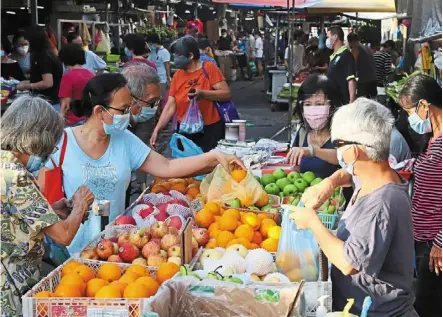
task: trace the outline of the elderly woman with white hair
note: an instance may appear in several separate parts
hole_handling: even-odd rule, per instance
[[[87,187],[83,186],[75,190],[72,197],[73,207],[72,211],[68,212],[66,200],[59,201],[50,206],[36,184],[32,173],[38,171],[44,164],[50,154],[56,150],[56,145],[62,136],[64,125],[63,119],[49,103],[38,97],[24,96],[19,98],[7,109],[2,118],[1,125],[2,138],[0,156],[1,220],[2,227],[1,240],[1,304],[2,316],[22,316],[21,297],[35,284],[40,280],[40,267],[44,251],[43,236],[47,235],[58,243],[64,245],[70,244],[94,199],[93,195]]]
[[[211,170],[220,163],[227,169],[232,162],[244,167],[240,160],[234,156],[215,151],[198,156],[174,160],[170,160],[153,151],[142,141],[128,130],[131,113],[137,115],[141,109],[135,106],[126,80],[122,74],[108,74],[98,75],[90,80],[83,91],[83,98],[72,107],[73,111],[80,111],[79,115],[84,115],[87,119],[83,125],[66,129],[67,141],[65,156],[61,168],[63,172],[63,187],[67,197],[71,197],[74,188],[82,184],[88,185],[98,200],[110,200],[110,222],[125,211],[125,193],[131,178],[131,172],[139,171],[163,178],[170,178],[204,174]],[[68,248],[70,253],[80,252],[94,237],[100,233],[102,219],[98,216],[90,216],[86,223],[82,225],[74,240]],[[54,168],[51,160],[40,172],[39,179],[40,188],[51,185],[45,183],[45,170]],[[61,153],[58,151],[51,157],[58,166]]]
[[[294,220],[298,228],[311,230],[327,258],[332,262],[331,277],[333,288],[333,305],[336,310],[343,310],[348,298],[355,298],[355,303],[350,312],[360,315],[365,296],[372,297],[372,304],[368,315],[377,317],[402,316],[418,316],[413,308],[414,296],[412,289],[413,269],[413,251],[414,245],[411,212],[411,204],[407,190],[407,182],[391,169],[388,161],[391,135],[394,119],[387,108],[369,99],[361,98],[355,102],[338,109],[333,118],[331,128],[332,141],[337,150],[338,160],[343,169],[306,192],[302,198],[306,208],[296,208],[290,217]],[[350,176],[347,184],[336,184],[336,179],[339,172],[358,176],[361,181],[361,188],[357,188],[354,195],[340,221],[336,236],[323,225],[315,211],[338,185],[350,185]]]

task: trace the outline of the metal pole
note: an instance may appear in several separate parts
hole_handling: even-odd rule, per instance
[[[290,44],[289,42],[290,52],[289,74],[290,82],[289,80],[290,86],[289,102],[288,109],[288,143],[290,143],[291,139],[292,112],[293,102],[292,88],[293,76],[293,43],[293,20],[289,15],[290,20],[289,20]],[[292,16],[294,15],[295,11],[295,0],[292,0]]]
[[[38,25],[38,1],[36,0],[31,0],[30,2],[31,20],[31,24],[34,26]]]
[[[280,16],[281,15],[277,14],[276,29],[275,45],[274,52],[275,56],[274,57],[274,66],[277,66],[278,56],[278,50],[279,32],[279,26]]]

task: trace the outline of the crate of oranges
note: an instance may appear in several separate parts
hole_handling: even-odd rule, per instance
[[[142,265],[117,263],[102,263],[90,260],[71,258],[44,278],[22,297],[23,307],[23,315],[30,317],[73,316],[107,316],[119,312],[121,316],[136,317],[142,316],[146,301],[155,294],[162,283],[171,278],[179,271],[179,266],[174,263],[162,263],[157,271],[150,272],[150,270]]]

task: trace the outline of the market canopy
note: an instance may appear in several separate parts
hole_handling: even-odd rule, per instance
[[[396,12],[395,5],[395,0],[317,0],[295,0],[295,8],[300,9],[307,9],[308,13],[318,14],[325,13],[358,12]],[[268,6],[274,6],[287,7],[287,0],[213,0],[213,2],[235,4],[248,4]],[[292,5],[292,0],[289,0],[290,5]]]

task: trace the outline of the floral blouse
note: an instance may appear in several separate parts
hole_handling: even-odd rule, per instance
[[[43,238],[44,234],[43,229],[60,221],[59,218],[49,205],[35,183],[34,178],[11,152],[0,150],[0,190],[1,202],[0,207],[1,213],[0,217],[1,225],[1,284],[0,304],[2,317],[17,316],[22,316],[21,297],[41,279],[39,269],[44,252]]]

